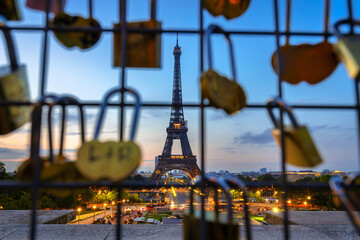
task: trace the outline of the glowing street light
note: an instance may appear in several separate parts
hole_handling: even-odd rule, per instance
[[[104,205],[104,217],[105,219],[106,209],[107,204],[106,203],[102,204]]]
[[[277,208],[273,208],[273,212],[278,212],[280,210]]]
[[[78,218],[78,223],[79,225],[80,218],[80,214],[82,209],[80,208],[78,208],[77,211],[78,211],[79,219]]]
[[[307,199],[310,200],[311,198],[311,196],[308,196]]]
[[[93,219],[94,222],[95,220],[95,212],[96,206],[94,204],[93,208],[94,212]]]

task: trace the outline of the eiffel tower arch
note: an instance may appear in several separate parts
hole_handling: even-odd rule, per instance
[[[187,135],[188,130],[187,123],[184,119],[184,116],[182,104],[182,97],[181,76],[180,63],[181,49],[177,41],[173,51],[174,59],[174,75],[173,82],[172,105],[169,126],[166,130],[167,131],[167,135],[163,151],[161,155],[157,156],[157,161],[154,172],[152,173],[151,180],[155,181],[159,181],[162,175],[175,169],[185,171],[192,179],[200,174],[200,170],[197,164],[197,159],[195,155],[193,155]],[[182,155],[172,155],[173,140],[180,140]]]

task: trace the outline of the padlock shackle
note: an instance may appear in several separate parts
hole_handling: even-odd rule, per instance
[[[133,116],[132,128],[130,134],[130,141],[134,141],[137,126],[139,114],[139,112],[141,105],[141,99],[139,94],[134,90],[130,88],[116,88],[109,90],[105,95],[103,102],[102,100],[100,115],[99,113],[96,128],[94,134],[94,140],[97,140],[99,136],[102,125],[103,120],[105,113],[106,108],[109,102],[109,100],[114,94],[119,93],[123,94],[127,92],[131,93],[135,98],[136,99],[134,115]]]
[[[224,190],[225,195],[227,199],[228,205],[228,221],[230,224],[233,220],[232,205],[232,198],[230,192],[230,188],[229,186],[224,179],[205,175],[204,177],[205,183],[211,183],[215,189],[216,192],[218,187],[219,187]],[[193,201],[194,203],[193,196],[193,188],[191,188],[190,195],[190,214],[194,214]],[[196,185],[202,181],[201,177],[193,184]],[[218,202],[216,202],[216,209],[218,210]],[[216,210],[217,218],[219,213],[220,212],[217,211]]]
[[[89,18],[93,18],[93,0],[88,0],[89,8]]]
[[[1,16],[0,19],[0,26],[2,22],[3,23],[3,27],[1,28],[0,28],[4,36],[7,47],[8,58],[10,62],[10,66],[12,71],[15,71],[19,66],[16,51],[13,39],[9,29],[4,27],[6,27],[5,20],[5,18]]]
[[[245,220],[245,224],[246,230],[247,240],[251,240],[252,239],[251,234],[251,230],[250,217],[248,205],[248,196],[245,183],[240,179],[236,177],[226,177],[224,178],[226,182],[227,183],[228,183],[230,187],[234,186],[233,187],[241,189],[243,192],[244,199],[245,203],[244,208]]]
[[[223,29],[219,26],[214,24],[211,24],[207,29],[205,33],[205,39],[204,37],[205,42],[205,46],[208,46],[204,48],[207,49],[208,65],[210,70],[213,66],[212,58],[211,45],[211,34],[214,32],[219,32],[223,34],[226,38],[229,48],[230,59],[231,69],[232,76],[234,81],[237,82],[234,54],[232,42],[230,38],[230,34],[228,33]]]
[[[329,183],[330,187],[335,194],[338,195],[339,198],[353,224],[357,230],[360,235],[360,220],[359,216],[355,212],[360,204],[360,202],[355,203],[351,201],[351,200],[346,193],[344,180],[338,176],[334,176],[330,178]]]
[[[79,110],[80,120],[80,128],[81,142],[84,143],[85,141],[85,120],[83,110],[83,108],[79,101],[74,97],[69,95],[63,95],[65,96],[61,96],[56,99],[54,104],[49,106],[48,115],[48,127],[49,145],[50,157],[50,161],[53,162],[53,154],[52,133],[52,122],[51,118],[52,114],[53,106],[57,105],[61,105],[62,109],[62,116],[61,127],[60,140],[59,155],[63,155],[64,141],[65,136],[66,116],[66,106],[70,104],[73,105],[77,106]]]
[[[271,119],[274,124],[275,127],[278,128],[280,127],[280,121],[277,119],[276,118],[273,111],[274,108],[277,107],[283,110],[289,117],[292,123],[295,128],[299,127],[299,125],[292,111],[292,108],[285,103],[282,99],[278,97],[278,98],[269,99],[267,102],[267,110]]]
[[[333,27],[333,31],[335,36],[340,37],[344,36],[344,34],[341,34],[340,29],[339,29],[341,25],[348,24],[352,25],[356,25],[360,26],[360,21],[358,20],[344,19],[342,20],[341,20],[335,23]]]

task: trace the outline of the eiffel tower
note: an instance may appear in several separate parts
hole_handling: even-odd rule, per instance
[[[162,175],[175,169],[185,171],[192,179],[200,174],[200,170],[197,164],[196,156],[193,155],[187,135],[188,128],[187,125],[187,121],[184,120],[184,116],[182,104],[182,95],[181,78],[180,63],[181,49],[178,43],[178,38],[173,51],[174,59],[174,73],[173,84],[172,105],[169,126],[166,130],[167,132],[167,136],[162,155],[157,156],[156,166],[151,178],[152,181],[159,181]],[[181,143],[182,155],[171,155],[173,144],[173,139],[179,139]]]

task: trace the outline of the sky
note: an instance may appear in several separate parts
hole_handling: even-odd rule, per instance
[[[271,135],[273,126],[265,109],[245,109],[234,115],[229,116],[221,110],[208,108],[205,113],[206,121],[206,134],[205,157],[206,171],[228,170],[234,172],[256,170],[265,167],[269,170],[280,170],[280,152]],[[49,33],[46,93],[71,94],[84,101],[100,101],[109,89],[117,86],[122,69],[112,67],[113,43],[113,33],[103,33],[98,43],[90,49],[84,50],[66,48],[58,42],[53,33]],[[329,169],[333,170],[354,171],[359,168],[357,144],[357,127],[356,112],[352,110],[295,109],[295,114],[300,124],[307,125],[322,156],[324,162],[313,170]],[[248,104],[264,104],[269,98],[277,95],[277,77],[271,66],[270,59],[275,49],[275,37],[268,35],[232,35],[238,80],[246,92]],[[174,59],[172,53],[176,40],[176,33],[164,33],[162,37],[160,69],[145,69],[135,68],[126,70],[126,81],[128,86],[138,90],[144,102],[171,102]],[[339,64],[335,72],[326,80],[316,85],[301,83],[297,85],[283,84],[284,98],[289,104],[355,104],[354,82],[348,76],[343,64]],[[142,108],[135,141],[139,144],[142,150],[143,161],[138,170],[153,171],[155,156],[162,154],[166,136],[166,130],[170,117],[170,108]],[[204,9],[204,29],[213,22],[228,30],[244,30],[273,31],[275,27],[273,0],[253,0],[245,13],[236,19],[228,20],[221,16],[215,18]],[[198,103],[200,98],[200,51],[199,36],[183,33],[179,37],[179,44],[182,48],[181,65],[183,96],[183,103]],[[32,99],[36,100],[39,96],[41,70],[43,31],[25,31],[18,30],[12,32],[15,39],[19,61],[26,65]],[[198,1],[188,0],[157,0],[157,16],[164,29],[180,29],[197,30],[199,26]],[[291,31],[322,32],[323,26],[324,0],[294,0],[292,8]],[[23,160],[28,158],[30,123],[10,134],[0,137],[0,161],[4,162],[8,171],[13,171]],[[111,28],[119,19],[117,0],[94,0],[93,14],[103,28]],[[231,77],[228,50],[223,37],[219,35],[212,38],[214,69],[224,76]],[[76,159],[76,152],[80,144],[77,109],[69,108],[65,152],[69,158]],[[189,126],[188,136],[193,153],[200,159],[200,110],[193,108],[184,108],[184,114]],[[20,22],[7,22],[12,26],[45,26],[45,13],[25,7],[25,0],[18,0],[23,18]],[[127,21],[143,21],[149,18],[149,0],[130,0],[127,6]],[[101,136],[102,141],[118,139],[118,110],[110,109],[107,113]],[[332,0],[329,30],[335,22],[347,17],[347,8],[344,0]],[[65,9],[69,15],[88,16],[87,0],[68,0]],[[92,140],[98,108],[86,108],[86,140]],[[322,41],[321,37],[292,36],[289,41],[293,44],[308,43],[315,44]],[[285,30],[285,0],[279,0],[280,28]],[[48,142],[46,131],[46,124],[43,124],[42,144],[43,154],[47,154]],[[0,54],[0,67],[7,64],[3,39],[1,37]],[[126,113],[126,130],[131,129],[131,115],[133,111],[129,109]],[[360,1],[354,1],[354,16],[360,19]],[[175,141],[173,153],[180,153],[180,144]],[[54,135],[55,149],[58,145],[59,135]],[[54,119],[58,119],[60,111],[54,111]],[[303,170],[287,165],[288,170]],[[53,123],[57,133],[59,121]],[[332,36],[331,42],[338,41]],[[208,62],[205,58],[205,70]]]

